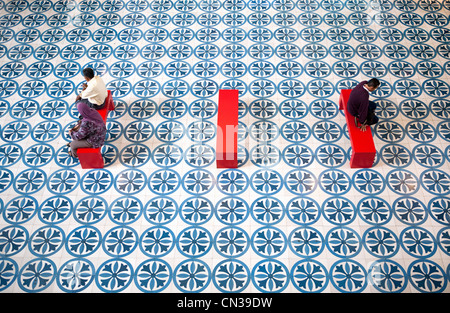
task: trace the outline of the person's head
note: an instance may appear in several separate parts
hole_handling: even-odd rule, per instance
[[[77,109],[82,117],[85,118],[87,116],[89,116],[89,113],[91,109],[88,104],[84,101],[80,101],[76,103]]]
[[[84,77],[86,80],[87,81],[91,80],[95,76],[94,71],[92,68],[84,68],[82,72]]]
[[[83,119],[91,121],[98,123],[104,124],[104,122],[100,114],[96,110],[92,108],[88,105],[87,101],[78,101],[76,105],[77,105],[77,109]]]
[[[370,79],[367,83],[367,89],[371,92],[375,91],[380,85],[380,81],[378,79],[374,78]]]

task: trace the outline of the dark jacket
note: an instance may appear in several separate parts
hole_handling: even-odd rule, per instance
[[[361,124],[363,124],[367,120],[369,104],[369,92],[363,87],[368,81],[362,81],[354,88],[350,94],[349,99],[347,103],[347,108],[349,113],[353,116],[358,117]]]

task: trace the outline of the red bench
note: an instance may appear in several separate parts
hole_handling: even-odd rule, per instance
[[[219,90],[218,115],[216,145],[216,164],[217,168],[237,168],[238,164],[237,151],[238,150],[237,146],[238,138],[237,140],[238,128],[238,110],[239,90]]]
[[[83,169],[104,168],[104,161],[101,152],[101,148],[79,148],[77,151],[79,161]],[[107,116],[109,111],[111,111],[115,109],[111,91],[108,89],[108,95],[105,101],[106,102],[105,107],[99,110],[98,111],[102,117],[106,125]]]
[[[371,128],[367,127],[365,132],[361,131],[355,124],[355,118],[348,112],[347,107],[347,103],[352,89],[342,89],[341,92],[339,102],[339,109],[344,110],[347,126],[352,148],[352,153],[350,161],[350,168],[368,168],[372,167],[376,156],[376,151],[372,135]]]

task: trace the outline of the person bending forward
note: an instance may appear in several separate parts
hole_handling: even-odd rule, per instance
[[[368,81],[362,81],[351,91],[347,105],[348,112],[355,117],[355,123],[362,131],[366,131],[367,125],[372,125],[377,123],[379,119],[375,114],[375,110],[378,105],[374,102],[369,100],[369,92],[373,92],[379,87],[380,83],[378,79],[373,78]],[[361,125],[358,125],[358,120]]]
[[[79,101],[77,104],[77,108],[82,118],[78,123],[80,123],[73,129],[69,130],[69,134],[73,140],[72,142],[68,144],[70,148],[69,154],[74,157],[78,157],[77,152],[77,148],[97,148],[101,147],[104,143],[106,132],[106,127],[104,122],[100,114],[94,109],[89,107],[87,103],[83,101]]]

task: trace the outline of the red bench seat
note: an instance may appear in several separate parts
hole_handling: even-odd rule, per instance
[[[104,161],[101,152],[101,148],[79,148],[77,151],[78,158],[82,168],[84,169],[103,168],[104,166]],[[115,109],[111,91],[108,89],[108,95],[105,101],[105,107],[99,110],[98,111],[106,124],[108,112]]]
[[[347,107],[347,103],[352,89],[343,89],[340,94],[339,105],[339,109],[344,111],[345,116],[349,135],[352,148],[352,153],[350,161],[350,168],[368,168],[372,167],[376,156],[376,151],[374,143],[370,126],[366,128],[365,132],[361,131],[355,124],[355,118],[348,112]]]
[[[219,90],[218,113],[216,144],[216,164],[217,168],[237,168],[238,164],[238,149],[237,145],[238,139],[237,140],[238,128],[238,110],[239,90]]]

